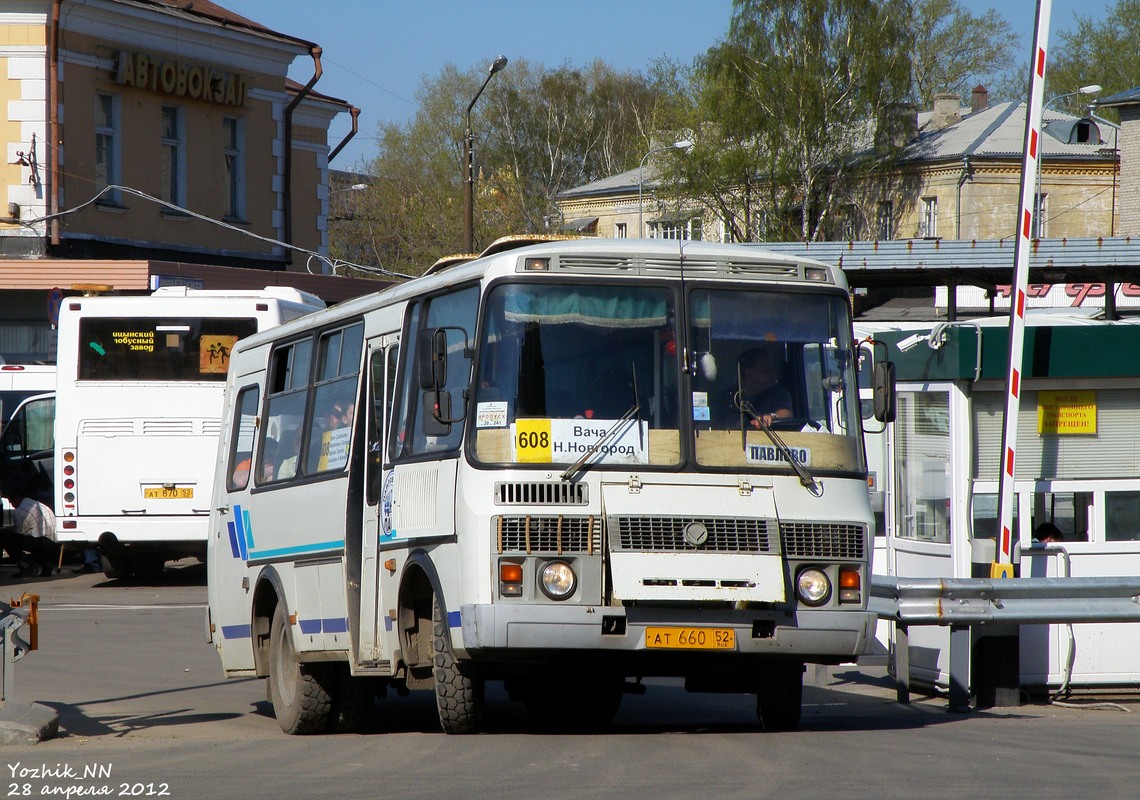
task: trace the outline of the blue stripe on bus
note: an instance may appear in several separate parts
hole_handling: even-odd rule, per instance
[[[300,629],[301,633],[308,635],[317,634],[321,632],[321,620],[317,619],[305,619],[297,621]]]
[[[248,558],[248,552],[254,547],[254,543],[251,522],[248,510],[239,507],[239,512],[242,517],[242,526],[245,532],[245,540],[242,547],[243,559]]]
[[[348,629],[347,618],[332,618],[322,620],[323,629],[325,633],[346,633]]]
[[[236,559],[240,558],[241,554],[238,544],[236,528],[236,523],[230,520],[227,524],[229,535],[229,540],[231,549],[232,557]]]
[[[460,612],[456,611],[449,612],[447,616],[448,626],[452,628],[461,627],[462,624]]]
[[[346,633],[348,629],[347,618],[327,618],[323,619],[303,619],[298,621],[298,625],[302,634],[309,635],[314,635],[322,632],[327,633]]]
[[[222,633],[224,639],[247,639],[251,638],[251,627],[248,623],[244,625],[223,625],[221,629]]]
[[[256,551],[251,550],[248,554],[248,560],[282,557],[291,555],[310,554],[320,551],[335,551],[344,549],[345,539],[296,546]]]

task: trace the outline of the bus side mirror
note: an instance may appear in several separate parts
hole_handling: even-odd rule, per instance
[[[895,365],[889,361],[879,361],[874,364],[872,382],[873,380],[873,413],[876,420],[886,423],[895,421],[896,415],[896,378]]]
[[[423,431],[426,436],[438,436],[447,437],[451,432],[451,425],[454,420],[451,419],[451,394],[446,391],[425,391],[422,395],[422,412],[421,416]]]
[[[437,328],[432,330],[424,330],[420,332],[417,344],[417,369],[419,388],[426,390],[434,390],[446,384],[447,372],[447,339],[446,330],[442,328]]]

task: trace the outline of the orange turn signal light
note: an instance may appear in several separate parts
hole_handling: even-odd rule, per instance
[[[521,564],[503,563],[500,566],[500,578],[503,583],[521,583],[523,579],[523,572]]]
[[[857,589],[861,588],[861,582],[858,570],[852,569],[841,569],[839,575],[839,582],[840,588],[847,589]]]

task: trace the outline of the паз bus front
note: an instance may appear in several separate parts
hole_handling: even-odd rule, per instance
[[[256,291],[197,290],[173,287],[160,289],[149,296],[106,296],[69,298],[60,310],[56,407],[55,508],[58,540],[99,547],[108,577],[148,575],[162,570],[165,560],[205,555],[205,537],[229,351],[240,338],[325,306],[317,297],[291,289],[273,287]]]
[[[614,716],[624,692],[644,690],[643,676],[680,676],[690,690],[756,693],[758,717],[768,730],[798,725],[804,664],[853,661],[873,633],[876,617],[867,610],[871,526],[848,295],[841,273],[822,264],[768,255],[751,248],[701,243],[581,240],[510,248],[244,340],[234,350],[209,542],[209,628],[227,676],[262,675],[282,728],[292,733],[352,727],[380,689],[434,689],[443,729],[454,734],[480,729],[483,683],[497,679],[540,720],[560,724],[594,724]],[[772,374],[763,382],[745,372],[761,360]]]

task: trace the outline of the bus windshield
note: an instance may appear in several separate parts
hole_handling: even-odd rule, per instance
[[[692,407],[694,453],[699,466],[787,470],[792,459],[810,470],[862,472],[864,468],[859,436],[858,389],[848,304],[845,295],[762,290],[724,290],[700,288],[690,293],[689,344],[694,355]]]
[[[487,300],[475,394],[476,410],[473,453],[480,461],[571,464],[583,456],[596,441],[610,434],[593,463],[634,463],[677,464],[680,458],[679,437],[680,399],[675,297],[668,287],[640,285],[503,284],[492,289]]]
[[[582,458],[591,465],[678,465],[690,454],[700,469],[791,473],[793,460],[806,468],[827,471],[863,471],[850,318],[842,295],[750,289],[696,288],[689,293],[685,335],[677,327],[676,294],[669,286],[600,284],[499,284],[487,298],[476,382],[472,453],[477,460],[492,463],[574,464]],[[690,353],[689,377],[684,375],[683,353]]]
[[[79,320],[78,381],[225,381],[230,351],[238,339],[256,332],[258,322],[252,318],[185,317],[168,318],[147,317],[87,317]]]

